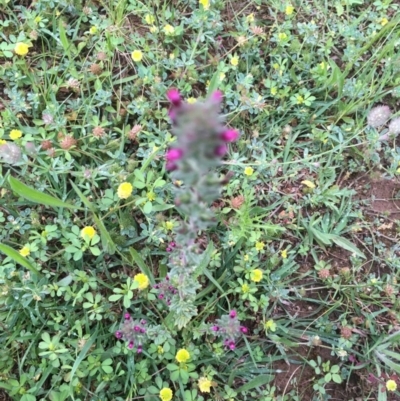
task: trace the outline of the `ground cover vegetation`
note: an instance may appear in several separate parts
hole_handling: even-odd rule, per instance
[[[400,400],[400,335],[399,270],[400,150],[397,136],[400,132],[400,12],[395,0],[254,0],[86,1],[60,0],[0,1],[0,398],[25,401],[46,400],[247,401]]]

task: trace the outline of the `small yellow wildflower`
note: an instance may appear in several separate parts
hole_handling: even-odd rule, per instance
[[[281,256],[283,259],[287,259],[287,250],[286,249],[281,251]]]
[[[225,79],[226,75],[224,72],[221,72],[219,76],[220,81],[223,81]]]
[[[98,30],[97,26],[92,26],[89,30],[89,32],[91,35],[95,35],[98,31]]]
[[[133,186],[129,183],[128,182],[124,182],[119,185],[117,193],[119,198],[122,199],[127,199],[131,194],[133,190]]]
[[[150,25],[153,25],[155,21],[155,17],[153,15],[147,14],[146,13],[145,19],[146,23]]]
[[[157,31],[157,27],[153,25],[149,28],[149,29],[151,33],[156,33]]]
[[[175,31],[175,28],[169,24],[168,24],[164,27],[164,31],[166,35],[173,35]]]
[[[264,328],[266,331],[271,330],[269,331],[275,332],[276,330],[276,323],[271,319],[269,320],[264,324]]]
[[[42,17],[38,16],[34,18],[34,22],[37,24],[41,22],[42,21]]]
[[[1,139],[0,139],[0,146],[8,143],[6,142],[8,141]]]
[[[160,344],[157,349],[157,353],[159,354],[163,354],[164,352],[164,350],[162,346]]]
[[[24,257],[26,257],[30,255],[30,251],[29,247],[25,246],[19,251],[19,254]]]
[[[208,10],[210,6],[210,0],[199,0],[199,4],[201,4],[203,6],[204,10]]]
[[[262,280],[263,274],[262,270],[258,269],[254,269],[251,273],[251,280],[254,282],[260,282]]]
[[[187,99],[187,103],[192,104],[197,102],[197,99],[193,97],[191,97]]]
[[[244,171],[244,174],[248,176],[250,176],[254,173],[254,169],[251,167],[246,167]]]
[[[148,192],[146,196],[147,196],[148,200],[152,202],[153,201],[156,199],[156,195],[155,193],[151,191],[152,192]]]
[[[246,283],[244,283],[241,287],[242,292],[245,294],[249,293],[250,291],[250,286]]]
[[[28,54],[29,48],[30,47],[26,44],[22,42],[17,42],[19,43],[16,43],[14,50],[17,55],[24,56],[27,54]]]
[[[190,358],[190,353],[185,349],[180,349],[177,353],[175,357],[176,359],[179,363],[183,363],[189,360]]]
[[[55,13],[56,17],[59,17],[61,14],[62,13],[58,10],[57,9]]]
[[[172,230],[174,227],[174,222],[172,221],[166,221],[165,224],[166,229],[168,230]]]
[[[210,380],[205,377],[200,377],[198,381],[198,386],[201,392],[206,393],[210,393],[210,390],[212,383]]]
[[[396,391],[397,387],[397,385],[396,381],[395,381],[391,379],[386,382],[386,387],[388,391]]]
[[[137,282],[138,284],[138,289],[141,290],[146,289],[149,285],[149,279],[146,274],[140,273],[134,276],[133,280]]]
[[[249,259],[249,255],[247,254],[245,254],[243,259],[245,260],[243,261],[248,261]]]
[[[246,21],[250,23],[253,22],[254,22],[255,18],[254,17],[254,13],[249,14],[246,18]]]
[[[273,87],[270,89],[271,95],[275,96],[277,94],[278,90],[276,87]]]
[[[280,32],[278,35],[278,39],[282,41],[287,39],[287,34],[283,32]]]
[[[170,401],[172,398],[173,397],[173,393],[171,389],[169,388],[164,388],[160,390],[159,396],[162,401]]]
[[[304,102],[304,97],[300,95],[296,95],[296,98],[297,104],[303,104]]]
[[[175,57],[174,53],[170,53],[169,58],[171,59],[169,60],[174,60],[175,58]]]
[[[294,11],[294,7],[291,5],[287,5],[285,9],[285,14],[288,16],[292,15]]]
[[[380,22],[381,25],[384,26],[389,22],[387,18],[385,17],[381,19]]]
[[[236,67],[238,65],[239,61],[238,57],[237,56],[233,56],[235,57],[232,57],[230,61],[231,65]]]
[[[143,56],[142,52],[140,50],[136,50],[132,52],[131,56],[133,60],[133,61],[138,62],[140,62],[142,60]]]
[[[12,140],[16,140],[22,137],[22,131],[18,130],[12,130],[9,135],[10,139]]]
[[[81,237],[84,238],[87,236],[90,240],[91,239],[96,235],[96,230],[91,226],[85,226],[81,231]]]
[[[265,245],[265,243],[263,242],[257,241],[255,245],[256,250],[258,251],[262,251],[264,249]]]

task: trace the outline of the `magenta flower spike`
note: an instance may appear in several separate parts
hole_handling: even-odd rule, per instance
[[[237,130],[233,129],[226,129],[221,135],[221,139],[226,142],[232,142],[236,141],[239,137],[239,133]]]
[[[219,146],[215,149],[215,155],[219,157],[222,157],[227,153],[228,149],[226,145],[224,144],[223,144]]]
[[[122,337],[122,332],[120,331],[116,331],[115,334],[115,336],[117,339],[121,339]]]
[[[129,320],[130,318],[130,314],[129,313],[125,313],[124,316],[125,320]]]
[[[176,88],[172,88],[167,91],[167,97],[170,102],[176,107],[178,107],[181,105],[182,101],[180,93]]]
[[[168,150],[166,154],[166,160],[169,162],[173,162],[178,160],[182,158],[183,154],[183,153],[182,149],[176,148],[172,148]]]
[[[211,100],[216,103],[220,104],[222,102],[223,98],[223,93],[219,90],[215,90],[211,95]]]
[[[229,314],[229,317],[233,319],[234,318],[238,315],[237,314],[236,310],[231,310]]]

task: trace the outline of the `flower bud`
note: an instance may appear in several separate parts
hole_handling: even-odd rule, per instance
[[[167,97],[170,102],[176,107],[178,107],[181,105],[182,101],[180,94],[180,93],[176,88],[172,88],[167,91]]]
[[[239,137],[239,133],[237,130],[233,129],[226,129],[221,135],[221,139],[226,142],[232,142],[236,141]]]
[[[238,315],[237,314],[236,310],[231,310],[229,314],[229,317],[233,319],[234,318]]]

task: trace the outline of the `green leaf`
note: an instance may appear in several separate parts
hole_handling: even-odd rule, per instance
[[[108,299],[110,302],[114,302],[117,301],[123,297],[123,295],[121,294],[115,294],[111,295]]]
[[[338,374],[334,374],[333,373],[332,378],[334,382],[339,384],[342,383],[342,379],[340,375]]]
[[[142,272],[148,276],[151,284],[154,285],[155,282],[154,277],[148,266],[145,263],[140,255],[135,249],[131,247],[129,250],[133,260],[133,262],[137,264]]]
[[[247,391],[248,391],[254,388],[260,387],[268,383],[273,379],[273,375],[262,374],[251,380],[236,390],[234,390],[238,393],[241,393]]]
[[[327,234],[331,240],[337,244],[339,246],[355,254],[364,259],[366,259],[366,256],[350,241],[345,238],[342,237],[334,234]]]
[[[207,96],[209,96],[216,90],[217,90],[220,83],[220,75],[221,71],[217,70],[214,74],[210,81],[209,87],[208,89]]]
[[[148,214],[152,212],[152,204],[149,200],[148,203],[147,201],[143,208],[143,212],[146,214]]]
[[[0,251],[12,259],[17,263],[34,273],[40,275],[39,271],[24,257],[21,255],[14,249],[4,244],[0,244]]]
[[[29,187],[10,175],[8,181],[12,190],[20,196],[32,202],[52,207],[70,208],[71,209],[84,210],[81,208],[62,201],[52,196],[48,195]]]

